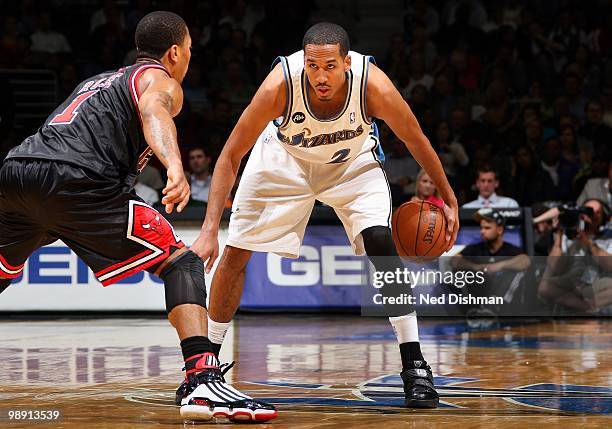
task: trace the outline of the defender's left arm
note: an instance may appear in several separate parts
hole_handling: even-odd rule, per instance
[[[444,211],[447,221],[447,227],[446,240],[448,245],[447,250],[451,248],[456,239],[459,227],[458,214],[458,205],[456,197],[449,183],[440,160],[431,145],[428,139],[423,133],[418,122],[410,108],[399,92],[385,73],[373,64],[369,64],[366,98],[366,113],[370,116],[384,120],[394,133],[404,143],[420,166],[424,169],[436,185],[445,203]]]

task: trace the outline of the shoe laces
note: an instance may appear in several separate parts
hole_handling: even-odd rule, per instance
[[[192,375],[194,376],[194,378],[201,382],[206,381],[219,380],[226,383],[225,376],[228,371],[235,365],[235,361],[220,364],[218,368],[205,369]],[[184,372],[186,369],[184,366],[182,369]]]

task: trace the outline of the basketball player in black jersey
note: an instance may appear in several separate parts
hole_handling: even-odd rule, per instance
[[[72,93],[49,117],[36,133],[8,153],[0,171],[0,293],[22,272],[26,260],[35,249],[60,239],[88,264],[104,287],[141,270],[153,272],[164,280],[166,306],[169,320],[178,332],[185,361],[187,389],[182,400],[181,415],[186,418],[207,420],[220,414],[231,419],[265,421],[276,416],[275,408],[255,401],[224,383],[222,370],[207,337],[206,293],[203,264],[200,258],[187,249],[161,214],[144,203],[134,192],[135,177],[154,153],[167,169],[168,182],[163,191],[166,212],[182,211],[189,199],[190,191],[183,170],[173,118],[181,111],[183,100],[181,85],[190,61],[191,39],[183,18],[169,12],[152,12],[139,21],[135,36],[138,58],[135,64],[92,77],[79,84]]]

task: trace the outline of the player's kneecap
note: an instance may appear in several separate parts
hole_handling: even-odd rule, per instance
[[[206,291],[203,262],[193,251],[188,251],[182,255],[165,268],[161,275],[165,285],[165,295],[166,309],[168,313],[176,306],[184,304],[196,304],[206,308]]]

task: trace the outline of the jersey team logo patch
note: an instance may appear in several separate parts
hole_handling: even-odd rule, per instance
[[[353,124],[355,121],[355,112],[353,111],[354,112],[350,112],[349,117],[350,124]]]
[[[305,114],[301,112],[297,112],[292,115],[292,121],[295,123],[301,123],[305,121]]]

